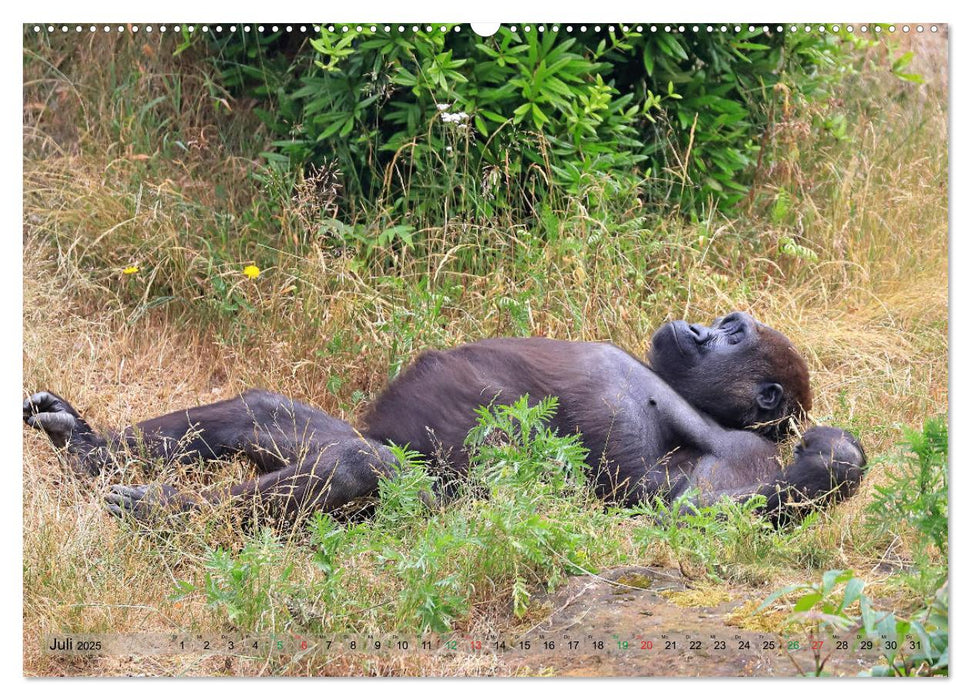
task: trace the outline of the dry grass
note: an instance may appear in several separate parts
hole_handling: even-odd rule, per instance
[[[645,242],[618,252],[605,239],[577,253],[542,247],[525,266],[517,239],[525,230],[485,230],[459,224],[427,233],[434,252],[421,260],[398,259],[391,278],[315,241],[294,250],[301,215],[266,214],[250,173],[259,133],[245,106],[228,101],[190,52],[174,59],[155,40],[99,37],[76,44],[28,49],[25,63],[24,260],[24,394],[46,388],[62,393],[98,427],[115,427],[190,405],[217,400],[254,385],[271,387],[350,419],[384,385],[389,371],[427,345],[448,345],[488,335],[524,331],[565,338],[609,339],[640,354],[656,324],[673,317],[709,318],[741,307],[790,336],[809,358],[815,391],[814,420],[852,427],[872,457],[893,453],[901,425],[915,425],[948,409],[947,184],[947,90],[937,73],[921,88],[898,85],[885,75],[865,75],[848,88],[875,108],[860,112],[845,143],[821,142],[803,167],[789,220],[775,224],[754,210],[742,220],[713,219],[699,226],[660,221],[632,237]],[[63,630],[221,629],[226,621],[198,596],[179,602],[170,598],[178,579],[199,581],[205,547],[235,542],[228,518],[196,519],[174,538],[119,528],[101,506],[106,485],[132,474],[82,480],[63,468],[42,436],[24,431],[24,669],[29,675],[251,675],[255,674],[476,675],[497,672],[486,660],[279,662],[141,658],[62,662],[39,654],[37,637]],[[877,582],[880,561],[907,556],[905,540],[881,549],[861,523],[870,491],[890,465],[873,470],[862,492],[817,525],[812,545]],[[453,266],[455,256],[477,240],[495,262],[491,273],[471,274]],[[946,62],[946,38],[926,36],[914,48],[927,66]],[[567,235],[585,241],[602,232],[600,223],[572,215],[562,224]],[[817,253],[815,261],[774,252],[779,236],[792,236]],[[381,590],[380,572],[359,561],[362,596]],[[805,578],[804,568],[767,572],[775,584]],[[214,259],[205,240],[223,240],[236,257]],[[262,277],[250,283],[239,272],[254,259],[264,261]],[[127,79],[110,69],[121,56],[136,63]],[[246,467],[230,463],[213,478],[237,479]],[[219,308],[225,301],[246,303],[234,314]],[[501,608],[484,605],[477,615],[493,618]],[[137,107],[151,97],[163,98],[147,112]],[[424,276],[436,283],[426,294],[417,282]],[[307,562],[296,562],[305,577],[316,576]],[[133,263],[143,268],[136,276],[120,272]],[[773,184],[759,194],[771,200],[779,189]],[[629,557],[644,556],[627,543]]]

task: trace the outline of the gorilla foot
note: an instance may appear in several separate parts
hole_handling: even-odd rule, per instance
[[[108,462],[107,441],[96,434],[90,426],[68,402],[55,394],[43,390],[32,395],[23,401],[23,418],[26,424],[32,428],[43,431],[50,439],[55,447],[61,449],[66,448],[76,460],[82,469],[92,475],[97,475]]]
[[[187,510],[188,506],[176,488],[163,484],[137,485],[132,486],[118,485],[111,486],[110,491],[106,496],[107,506],[110,513],[120,518],[130,517],[144,523],[156,521],[161,517],[169,516]]]
[[[50,438],[56,447],[65,447],[77,430],[80,417],[70,404],[55,394],[45,391],[33,394],[23,401],[23,417],[26,424],[33,428],[44,431]]]

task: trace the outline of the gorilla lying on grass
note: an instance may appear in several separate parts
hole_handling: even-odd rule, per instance
[[[255,464],[261,476],[223,490],[180,491],[170,486],[114,486],[107,498],[111,513],[146,518],[159,510],[185,510],[226,499],[259,500],[288,514],[315,509],[330,511],[378,490],[379,477],[394,475],[396,464],[387,444],[407,445],[429,459],[445,459],[460,477],[469,471],[464,441],[476,421],[476,408],[496,403],[510,403],[525,394],[535,401],[551,395],[559,398],[553,425],[560,434],[579,433],[588,453],[589,478],[599,496],[628,505],[660,496],[670,502],[691,488],[700,503],[765,495],[764,515],[777,523],[798,517],[809,506],[844,500],[858,489],[867,457],[852,435],[835,427],[813,427],[805,432],[790,465],[781,467],[778,445],[811,406],[807,365],[786,337],[739,311],[716,320],[711,327],[677,321],[664,325],[653,336],[647,365],[612,344],[532,338],[488,339],[444,351],[426,351],[381,394],[365,417],[360,430],[317,409],[264,390],[251,390],[233,399],[171,413],[106,436],[98,435],[67,401],[47,391],[34,394],[23,402],[24,419],[29,426],[45,431],[56,447],[65,449],[87,473],[97,474],[110,463],[112,451],[141,448],[154,457],[186,463],[244,454]]]

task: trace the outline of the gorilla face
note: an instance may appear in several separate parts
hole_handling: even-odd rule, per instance
[[[677,321],[663,325],[652,337],[648,363],[658,375],[696,408],[710,415],[728,428],[752,428],[771,439],[782,439],[790,429],[788,417],[799,416],[811,408],[811,397],[806,363],[786,337],[742,312],[733,312],[706,326]]]

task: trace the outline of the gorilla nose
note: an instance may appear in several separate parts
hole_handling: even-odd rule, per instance
[[[696,324],[691,324],[687,326],[690,334],[695,341],[700,344],[707,341],[711,334],[710,330],[707,327]]]

